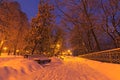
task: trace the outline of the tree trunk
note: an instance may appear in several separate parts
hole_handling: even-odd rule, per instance
[[[4,43],[3,43],[0,48],[0,55],[1,57],[2,50]]]
[[[31,55],[32,54],[33,55],[35,50],[37,46],[37,43],[35,43],[34,47],[33,47]]]
[[[86,5],[87,7],[86,3],[87,5],[86,1],[82,0],[83,5],[85,14],[86,14],[86,18],[88,22],[90,25],[91,30],[90,30],[95,40],[97,47],[98,50],[101,50],[100,47],[99,43],[94,31],[93,30],[93,25],[91,21],[88,13],[87,10]]]
[[[90,38],[90,31],[87,32],[88,40],[88,49],[90,53],[92,50],[92,48]]]
[[[100,50],[101,50],[99,43],[94,31],[93,32],[93,28],[91,31],[94,37],[95,41],[97,45],[97,49]]]
[[[15,46],[13,55],[16,55],[16,48]]]

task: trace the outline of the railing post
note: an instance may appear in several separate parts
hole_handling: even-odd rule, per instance
[[[112,62],[112,57],[110,53],[110,50],[109,52],[108,56],[109,54],[109,60],[111,64]]]

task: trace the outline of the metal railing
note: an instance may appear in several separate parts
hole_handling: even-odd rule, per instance
[[[112,63],[116,63],[120,64],[120,48],[116,48],[116,49],[107,50],[98,52],[91,53],[79,56],[81,57],[93,60],[99,61]]]

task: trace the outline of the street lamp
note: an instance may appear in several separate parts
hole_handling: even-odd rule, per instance
[[[7,47],[3,47],[3,49],[5,52],[8,48]]]
[[[60,44],[55,45],[58,47],[56,48],[60,48]]]
[[[19,51],[20,50],[16,50],[17,54]]]
[[[72,54],[71,50],[67,50],[69,56],[70,55]]]

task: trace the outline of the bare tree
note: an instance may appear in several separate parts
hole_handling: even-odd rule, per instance
[[[120,20],[119,9],[120,11],[119,6],[120,8],[119,3],[120,1],[118,0],[108,0],[105,2],[102,0],[101,1],[101,6],[102,12],[103,12],[101,16],[102,16],[102,24],[101,25],[104,31],[110,36],[114,43],[115,47],[119,47],[116,45],[119,43],[116,42],[116,38],[120,36],[119,30]]]
[[[88,40],[88,44],[91,50],[92,50],[92,47],[90,47],[95,45],[92,45],[92,42],[95,41],[96,46],[98,50],[100,50],[100,46],[98,38],[98,34],[97,36],[95,32],[97,31],[96,28],[97,27],[95,23],[97,19],[96,20],[96,16],[94,12],[96,11],[97,13],[97,8],[94,8],[98,6],[94,3],[98,1],[99,0],[95,1],[97,0],[92,0],[92,4],[91,1],[85,0],[77,0],[79,1],[75,0],[71,0],[71,1],[66,0],[64,3],[66,6],[67,10],[66,11],[68,12],[63,11],[65,10],[60,9],[59,4],[57,6],[60,11],[64,14],[65,17],[66,15],[66,18],[64,18],[65,20],[70,22],[73,23],[74,26],[81,26],[81,29],[84,29],[84,32],[86,29],[86,33],[84,34],[87,34]]]

